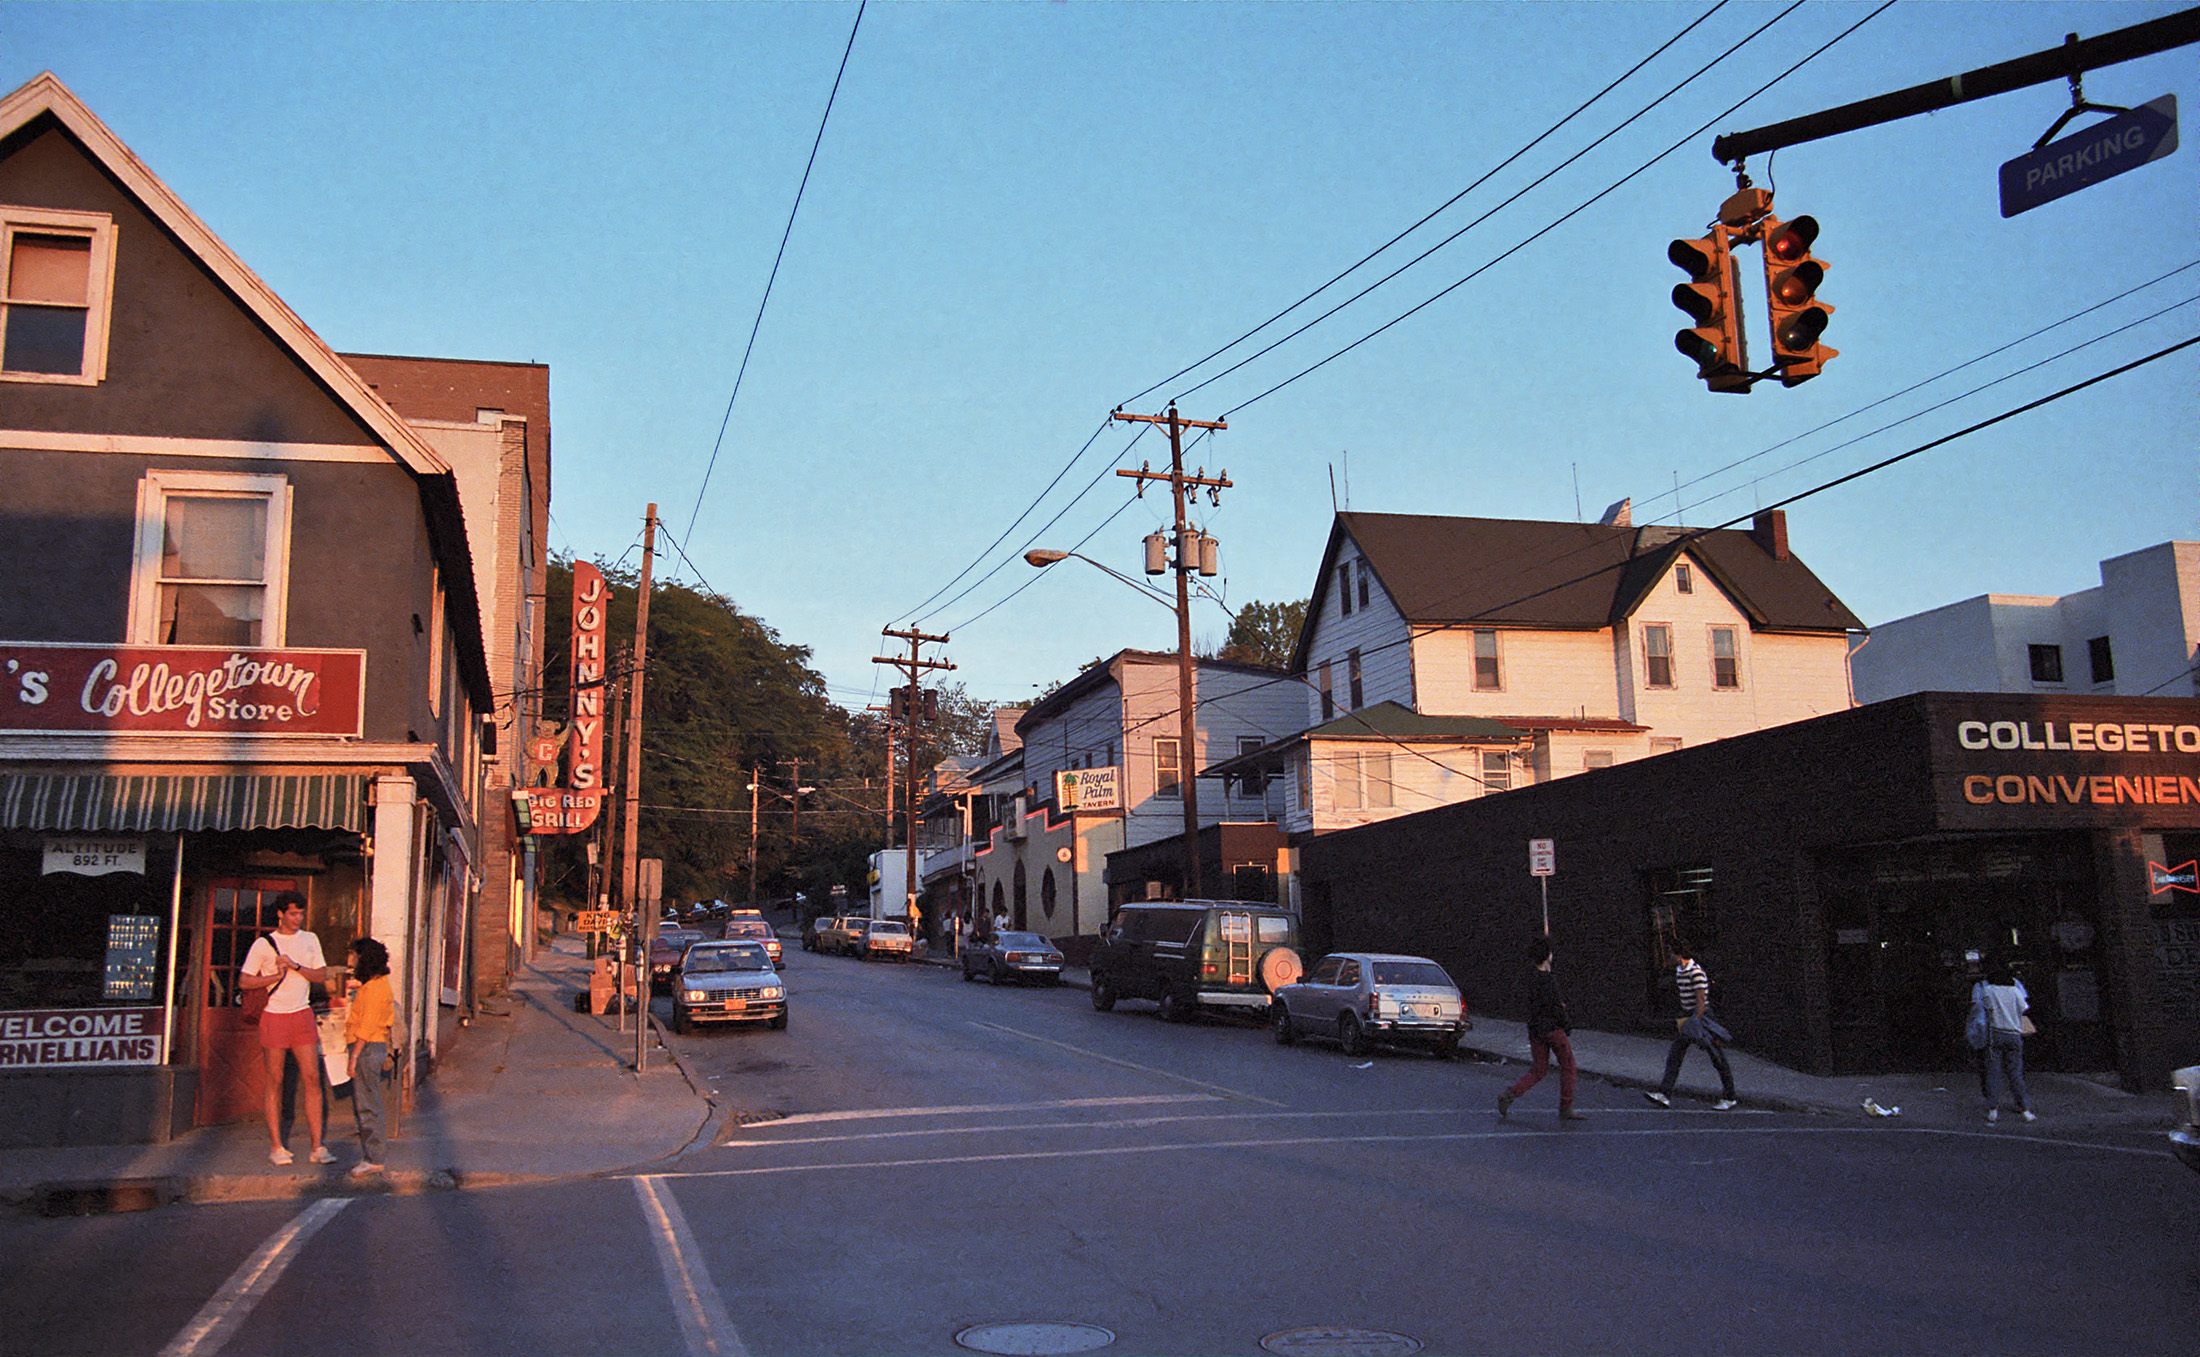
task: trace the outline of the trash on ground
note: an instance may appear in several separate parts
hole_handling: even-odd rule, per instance
[[[1863,1100],[1862,1107],[1867,1115],[1875,1117],[1892,1117],[1899,1116],[1901,1111],[1900,1107],[1886,1107],[1879,1104],[1872,1098],[1867,1097]]]

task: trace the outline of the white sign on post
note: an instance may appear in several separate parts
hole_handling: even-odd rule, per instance
[[[1555,841],[1551,839],[1534,839],[1529,842],[1529,861],[1531,875],[1537,877],[1547,877],[1555,875]]]

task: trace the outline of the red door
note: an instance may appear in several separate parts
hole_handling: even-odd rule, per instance
[[[239,1019],[237,978],[252,943],[278,923],[272,899],[280,892],[299,888],[293,879],[218,879],[207,883],[206,926],[199,931],[198,971],[205,976],[205,992],[201,997],[198,1094],[195,1125],[214,1125],[261,1116],[264,1103],[264,1059],[259,1048],[256,1028],[243,1024]]]

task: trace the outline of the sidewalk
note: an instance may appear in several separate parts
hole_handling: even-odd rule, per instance
[[[165,1145],[12,1149],[0,1155],[0,1200],[66,1213],[169,1202],[271,1199],[365,1192],[408,1192],[531,1182],[616,1171],[675,1156],[707,1131],[714,1108],[690,1083],[652,1028],[645,1073],[633,1072],[634,1028],[620,1034],[618,1017],[574,1013],[571,995],[586,988],[590,966],[578,937],[560,936],[520,970],[511,991],[487,1002],[467,1028],[451,1028],[435,1069],[388,1143],[383,1179],[358,1182],[346,1176],[360,1155],[349,1099],[331,1100],[325,1139],[338,1161],[325,1167],[306,1163],[307,1133],[300,1117],[288,1142],[298,1162],[282,1168],[269,1163],[266,1127],[261,1119],[198,1129]]]
[[[1823,1077],[1792,1070],[1737,1049],[1727,1051],[1743,1106],[1941,1128],[1986,1129],[1977,1076],[1973,1071]],[[2170,1093],[2135,1095],[2078,1076],[2028,1070],[2025,1077],[2040,1120],[2029,1124],[2005,1111],[2001,1129],[2067,1133],[2116,1128],[2169,1131],[2180,1123],[2179,1106]],[[1580,1076],[1625,1089],[1652,1090],[1660,1086],[1670,1040],[1653,1035],[1576,1030],[1570,1034]],[[1461,1043],[1464,1051],[1496,1063],[1527,1066],[1533,1057],[1521,1022],[1482,1016]],[[1675,1095],[1676,1107],[1697,1099],[1706,1105],[1720,1094],[1720,1084],[1707,1056],[1699,1051],[1688,1054]],[[1089,971],[1065,967],[1062,983],[1090,990]],[[1883,1119],[1864,1110],[1866,1099],[1899,1114]],[[933,964],[954,967],[960,963],[943,954],[923,958]],[[1555,1071],[1547,1077],[1549,1106],[1556,1107]],[[1533,1107],[1524,1102],[1520,1115],[1533,1115]],[[1547,1096],[1540,1085],[1530,1099]]]

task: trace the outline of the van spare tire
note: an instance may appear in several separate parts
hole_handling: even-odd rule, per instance
[[[1294,949],[1280,946],[1271,949],[1263,957],[1259,965],[1260,978],[1265,989],[1271,993],[1282,987],[1296,982],[1303,973],[1303,962]]]

